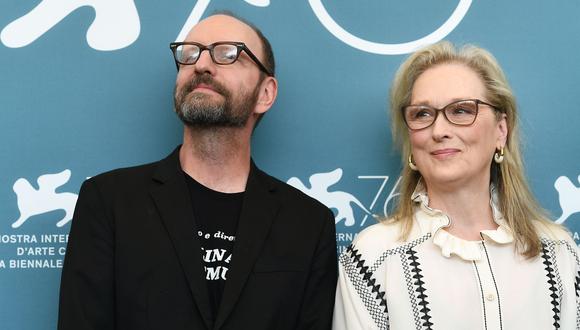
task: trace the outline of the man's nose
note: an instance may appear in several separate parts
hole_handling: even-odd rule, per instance
[[[195,72],[199,74],[209,73],[209,74],[213,75],[215,74],[216,66],[211,57],[210,51],[206,49],[207,50],[202,50],[199,56],[198,61],[194,64]]]

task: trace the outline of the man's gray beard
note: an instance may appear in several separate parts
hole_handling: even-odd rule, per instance
[[[252,112],[257,100],[258,87],[249,95],[242,92],[240,101],[235,107],[233,104],[231,94],[223,96],[225,100],[221,102],[212,102],[210,96],[199,93],[198,94],[189,96],[187,90],[181,91],[179,95],[175,94],[175,110],[178,116],[184,124],[191,127],[208,128],[228,127],[239,128],[245,126]]]

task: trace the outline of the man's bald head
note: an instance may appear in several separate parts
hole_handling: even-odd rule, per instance
[[[260,29],[250,22],[228,11],[219,11],[204,19],[197,23],[190,31],[186,37],[185,41],[195,41],[204,44],[210,44],[216,41],[239,41],[244,42],[249,49],[256,55],[265,67],[274,77],[275,73],[275,61],[273,51],[270,42],[263,34]],[[213,36],[219,36],[220,40],[216,40]]]

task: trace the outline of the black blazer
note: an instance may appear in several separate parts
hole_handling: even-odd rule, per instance
[[[207,290],[189,192],[179,163],[178,148],[169,157],[156,163],[104,173],[88,180],[82,185],[74,215],[61,280],[58,330],[116,330],[271,329],[330,329],[336,288],[337,270],[334,216],[325,206],[288,185],[269,176],[252,165],[246,188],[231,264],[216,321],[211,319]]]

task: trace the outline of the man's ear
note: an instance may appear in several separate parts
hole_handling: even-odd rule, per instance
[[[274,103],[277,95],[278,84],[276,78],[269,76],[262,81],[259,88],[260,88],[256,105],[254,112],[256,114],[262,114],[268,111]]]

